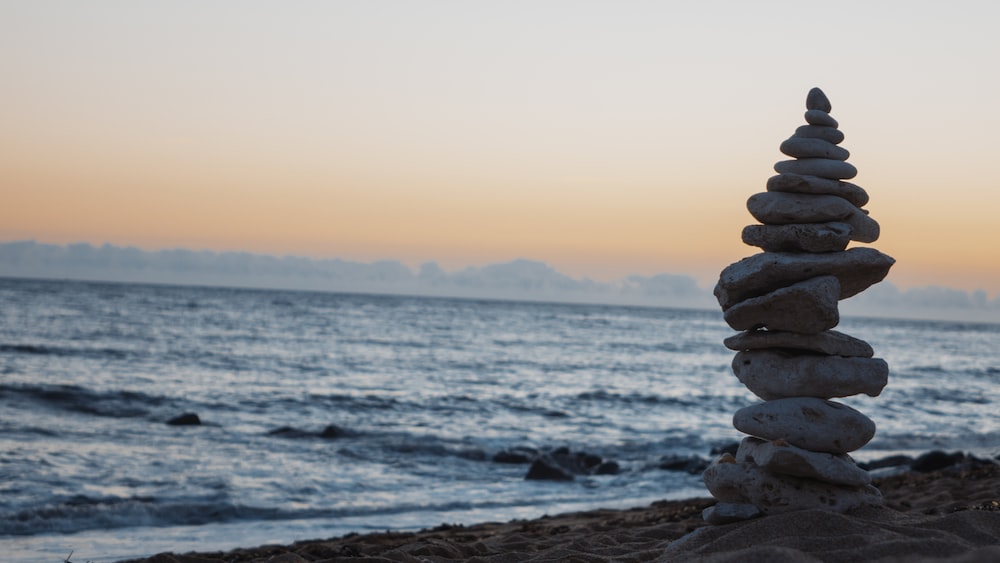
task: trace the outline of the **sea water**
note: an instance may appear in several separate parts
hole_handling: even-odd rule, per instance
[[[665,457],[708,456],[710,450],[741,438],[731,425],[732,413],[756,400],[733,376],[723,339],[733,334],[716,311],[81,282],[0,279],[0,551],[4,560],[47,561],[106,561],[167,551],[217,550],[336,536],[351,532],[416,529],[440,524],[511,520],[590,508],[639,506],[660,499],[708,496],[698,475],[661,469]],[[876,438],[854,456],[860,460],[933,449],[962,450],[993,457],[1000,452],[997,382],[1000,374],[1000,325],[845,318],[837,329],[870,342],[891,367],[890,383],[880,397],[843,399],[878,423]],[[573,482],[525,481],[528,465],[493,462],[497,452],[561,447],[618,462],[618,474],[577,477]],[[177,427],[166,422],[184,413],[196,413],[203,424]]]

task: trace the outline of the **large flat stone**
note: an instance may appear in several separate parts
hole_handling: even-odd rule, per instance
[[[821,194],[832,195],[844,198],[859,208],[867,204],[869,200],[867,192],[861,187],[849,182],[809,175],[785,173],[773,176],[769,178],[766,185],[768,191],[810,194]]]
[[[725,459],[721,458],[709,466],[703,474],[704,483],[714,497],[727,504],[753,504],[766,515],[811,509],[819,509],[842,513],[865,506],[879,506],[883,503],[880,491],[871,485],[852,487],[837,485],[811,479],[770,473],[752,462],[734,460],[731,456]]]
[[[794,160],[779,161],[774,166],[774,170],[779,173],[788,173],[817,176],[830,179],[851,179],[857,175],[857,169],[851,164],[845,161],[821,158],[803,158]]]
[[[776,225],[810,223],[820,223],[844,220],[860,210],[845,199],[830,195],[799,194],[767,191],[751,195],[747,201],[747,209],[755,219],[766,225]]]
[[[747,209],[754,218],[766,225],[785,225],[799,223],[823,223],[831,221],[841,221],[851,226],[851,240],[862,242],[875,242],[879,235],[879,224],[865,212],[842,197],[830,195],[788,193],[784,192],[762,192],[752,195],[747,201]]]
[[[819,452],[814,452],[793,446],[784,441],[768,441],[753,437],[745,437],[741,443],[736,455],[736,461],[741,462],[748,461],[757,465],[769,473],[807,478],[843,486],[862,487],[871,483],[871,478],[868,472],[860,468],[848,454],[837,455]]]
[[[873,397],[879,395],[888,381],[888,364],[880,358],[845,357],[795,353],[772,349],[744,351],[737,353],[732,362],[732,369],[739,380],[754,394],[765,400],[793,397],[815,397],[825,399],[850,396],[862,393]]]
[[[835,327],[839,322],[838,300],[840,288],[837,278],[833,276],[821,276],[790,285],[761,296],[745,300],[727,309],[724,314],[724,319],[734,330],[745,330],[763,327],[772,330],[788,331],[806,334],[818,333]]]
[[[878,238],[880,230],[879,225],[862,210],[841,197],[831,195],[803,194],[768,191],[751,195],[747,202],[747,209],[757,220],[766,225],[774,225],[816,223],[839,221],[849,224],[851,228],[850,239],[862,242],[874,242]]]
[[[871,358],[875,352],[867,342],[837,331],[831,330],[809,335],[790,332],[762,330],[751,330],[726,338],[723,343],[730,349],[737,351],[775,348],[800,350],[835,356]]]
[[[742,234],[743,243],[758,247],[768,252],[809,252],[814,253],[843,251],[850,242],[852,230],[849,224],[839,222],[813,223],[774,225],[749,225],[744,228]]]
[[[839,252],[817,254],[764,252],[750,256],[728,266],[723,270],[713,293],[724,311],[743,300],[759,296],[804,280],[825,275],[837,276],[840,286],[840,299],[849,298],[883,279],[896,260],[874,249],[861,247]]]
[[[849,151],[830,142],[821,139],[808,137],[802,137],[794,135],[780,144],[779,149],[783,154],[796,158],[824,158],[843,161],[848,159],[850,155]]]
[[[865,415],[841,403],[810,397],[796,397],[767,401],[742,408],[735,413],[733,423],[735,428],[747,434],[768,440],[783,440],[798,447],[813,451],[842,454],[856,450],[869,442],[875,433],[875,424]]]

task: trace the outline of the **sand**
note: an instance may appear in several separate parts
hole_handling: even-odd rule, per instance
[[[868,508],[848,515],[812,510],[772,516],[725,526],[707,526],[701,521],[700,511],[716,502],[711,498],[658,502],[646,507],[624,510],[600,510],[545,517],[536,520],[478,524],[473,526],[445,526],[413,533],[378,533],[214,553],[176,555],[164,553],[141,561],[152,563],[258,562],[293,563],[308,561],[429,562],[460,561],[480,562],[565,561],[592,562],[692,561],[719,562],[839,562],[856,561],[905,562],[915,561],[1000,562],[1000,464],[956,467],[925,474],[911,472],[875,480],[885,497],[885,508]]]

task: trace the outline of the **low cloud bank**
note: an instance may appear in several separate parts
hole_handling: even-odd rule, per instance
[[[882,282],[853,297],[841,302],[841,311],[844,315],[922,319],[934,319],[999,323],[1000,319],[1000,296],[990,299],[986,291],[978,290],[970,292],[958,289],[938,286],[929,286],[901,290],[890,282]]]
[[[61,246],[27,241],[0,243],[0,276],[113,281],[374,293],[384,293],[455,297],[514,299],[697,308],[717,308],[710,291],[699,286],[693,277],[682,275],[631,276],[618,282],[607,283],[569,277],[542,262],[520,259],[508,262],[447,272],[434,262],[425,263],[416,272],[398,261],[388,260],[365,263],[337,259],[323,260],[290,256],[281,257],[241,252],[215,252],[180,249],[153,251],[107,245],[97,247],[84,243]]]
[[[108,245],[97,247],[87,244],[55,245],[26,241],[0,243],[0,276],[90,280],[375,293],[386,293],[453,297],[510,299],[676,307],[718,310],[710,288],[701,287],[693,277],[681,274],[633,275],[612,283],[568,277],[542,262],[523,259],[448,272],[433,262],[425,263],[415,271],[400,262],[389,260],[366,263],[336,259],[324,260],[290,256],[280,257],[240,252],[212,252],[181,249],[154,251]],[[901,290],[889,282],[883,282],[840,304],[843,315],[1000,322],[1000,297],[990,299],[985,291],[969,292],[953,288],[929,287]]]

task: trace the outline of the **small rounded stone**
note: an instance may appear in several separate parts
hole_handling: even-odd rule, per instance
[[[803,158],[795,160],[779,161],[774,166],[774,170],[780,174],[793,174],[813,176],[830,179],[841,180],[854,178],[858,171],[853,165],[845,161],[820,158]]]
[[[810,110],[819,110],[828,113],[832,110],[832,106],[828,98],[820,88],[814,87],[808,92],[806,102],[806,108]]]
[[[767,191],[774,191],[796,193],[825,194],[835,195],[846,199],[858,207],[862,207],[868,203],[869,198],[867,192],[861,187],[851,183],[814,176],[785,173],[768,178],[767,185]]]
[[[829,113],[816,109],[808,109],[805,113],[805,119],[809,124],[819,126],[838,127],[839,123]]]
[[[834,144],[840,144],[845,138],[845,134],[835,127],[812,125],[802,125],[797,128],[795,132],[795,136],[800,137],[815,138],[824,140]]]
[[[849,151],[825,140],[814,138],[793,136],[781,143],[779,150],[786,155],[797,158],[825,158],[837,160],[847,160],[850,154]]]

